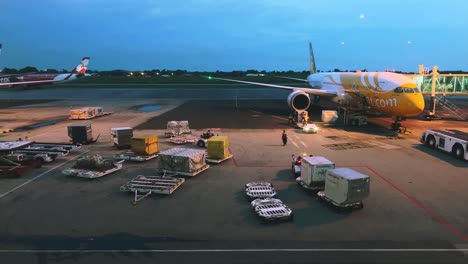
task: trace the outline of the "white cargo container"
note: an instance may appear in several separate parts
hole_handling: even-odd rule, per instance
[[[369,176],[348,168],[339,168],[327,170],[326,174],[324,195],[326,199],[339,206],[343,206],[357,204],[362,204],[362,200],[368,197],[370,192],[370,180]]]
[[[322,117],[321,115],[322,122],[329,123],[335,123],[337,120],[339,116],[338,117],[338,112],[335,110],[322,110]]]
[[[111,128],[111,134],[113,145],[119,148],[130,148],[131,144],[131,139],[133,136],[133,129],[130,127],[118,127],[114,128]]]
[[[331,161],[324,157],[318,156],[314,157],[303,157],[301,164],[301,176],[299,180],[304,184],[311,187],[323,188],[325,181],[325,173],[330,169],[335,169],[335,164]]]

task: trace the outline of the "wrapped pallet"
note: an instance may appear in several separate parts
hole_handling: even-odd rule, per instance
[[[134,153],[138,155],[147,156],[155,154],[158,150],[158,137],[155,135],[142,135],[140,136],[133,136],[131,140],[131,149]]]
[[[83,107],[85,108],[74,109],[70,110],[70,115],[69,119],[76,119],[74,120],[81,119],[87,119],[91,118],[95,116],[92,108],[88,107]]]
[[[166,127],[165,135],[166,137],[170,137],[178,135],[179,127],[179,123],[176,121],[169,121],[167,124],[167,129]]]
[[[187,121],[179,121],[178,124],[179,128],[178,126],[178,134],[191,134],[191,131],[189,126],[189,122]]]
[[[207,146],[208,158],[211,159],[224,159],[228,157],[230,155],[229,150],[229,141],[227,136],[213,136],[207,140]]]
[[[164,170],[168,170],[181,172],[190,173],[194,172],[206,166],[205,154],[204,150],[185,148],[173,148],[168,150],[160,152],[158,157],[159,161],[159,168]]]
[[[303,182],[307,185],[312,186],[321,186],[323,187],[325,183],[325,179],[326,171],[330,169],[335,169],[335,164],[331,161],[324,157],[318,156],[313,157],[306,157],[302,158],[301,167],[301,178]]]
[[[325,196],[336,203],[342,205],[350,204],[360,202],[364,199],[368,197],[370,192],[370,178],[366,175],[353,170],[349,168],[339,168],[327,170],[326,174],[325,185]]]

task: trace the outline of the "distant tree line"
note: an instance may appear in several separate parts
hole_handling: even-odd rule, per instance
[[[131,75],[136,76],[155,76],[153,77],[164,75],[177,76],[200,75],[207,75],[212,74],[218,76],[241,77],[247,74],[284,75],[306,75],[310,72],[305,70],[303,71],[270,71],[250,69],[244,71],[240,70],[228,71],[220,71],[218,70],[213,72],[205,71],[190,71],[178,69],[177,70],[159,69],[146,70],[132,71],[120,69],[99,71],[97,70],[88,69],[86,73],[97,74],[101,76],[127,76]],[[4,67],[0,74],[10,74],[33,73],[66,73],[70,70],[62,69],[63,70],[52,69],[38,70],[36,67],[28,66],[20,69],[8,68]],[[355,70],[341,70],[336,68],[332,70],[322,71],[318,70],[318,72],[355,72]],[[439,71],[439,73],[468,74],[466,71],[456,70],[458,71]],[[393,71],[396,73],[409,74],[414,74],[414,72]],[[368,72],[367,68],[362,70],[362,72]]]

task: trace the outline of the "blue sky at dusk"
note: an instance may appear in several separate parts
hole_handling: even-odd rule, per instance
[[[40,68],[72,69],[83,56],[91,56],[90,69],[102,70],[121,69],[135,70],[150,69],[181,69],[205,71],[222,70],[226,71],[254,69],[263,70],[308,70],[308,42],[312,40],[318,70],[338,69],[381,71],[388,68],[406,71],[417,71],[419,63],[428,66],[439,65],[440,70],[468,70],[468,0],[427,1],[423,0],[389,1],[367,0],[329,0],[325,1],[267,0],[234,1],[230,0],[47,0],[38,1],[22,0],[0,0],[0,42],[3,46],[0,62],[0,69],[5,67],[20,68],[28,65]]]

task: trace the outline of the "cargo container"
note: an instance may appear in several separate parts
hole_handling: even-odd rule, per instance
[[[142,155],[146,156],[151,155],[158,152],[158,137],[155,135],[141,135],[139,136],[133,136],[131,140],[131,150],[137,155]]]
[[[111,128],[111,135],[113,144],[118,148],[130,148],[131,144],[131,140],[133,136],[133,129],[130,127],[118,127],[116,128]]]
[[[77,125],[69,125],[68,128],[68,135],[73,143],[74,144],[80,143],[81,144],[86,144],[92,142],[93,142],[91,124],[81,124]]]
[[[333,203],[339,206],[341,206],[360,204],[362,208],[362,201],[369,196],[370,190],[370,177],[366,175],[348,168],[338,168],[336,169],[331,169],[327,170],[326,175],[325,184],[324,197],[328,199]]]
[[[297,178],[297,181],[306,188],[317,189],[323,189],[325,184],[325,175],[328,169],[335,169],[335,164],[329,160],[324,157],[318,156],[312,157],[303,157],[301,164],[301,176]]]
[[[207,140],[207,148],[208,158],[211,159],[224,159],[228,157],[230,155],[229,150],[229,141],[227,136],[213,136]]]
[[[335,110],[322,110],[322,114],[321,116],[322,122],[327,123],[335,123],[337,121],[338,117],[338,112]]]
[[[173,148],[168,150],[160,152],[158,157],[159,161],[159,167],[161,170],[165,170],[173,172],[178,172],[178,174],[188,176],[194,176],[209,167],[206,163],[205,154],[204,150],[185,148]]]

